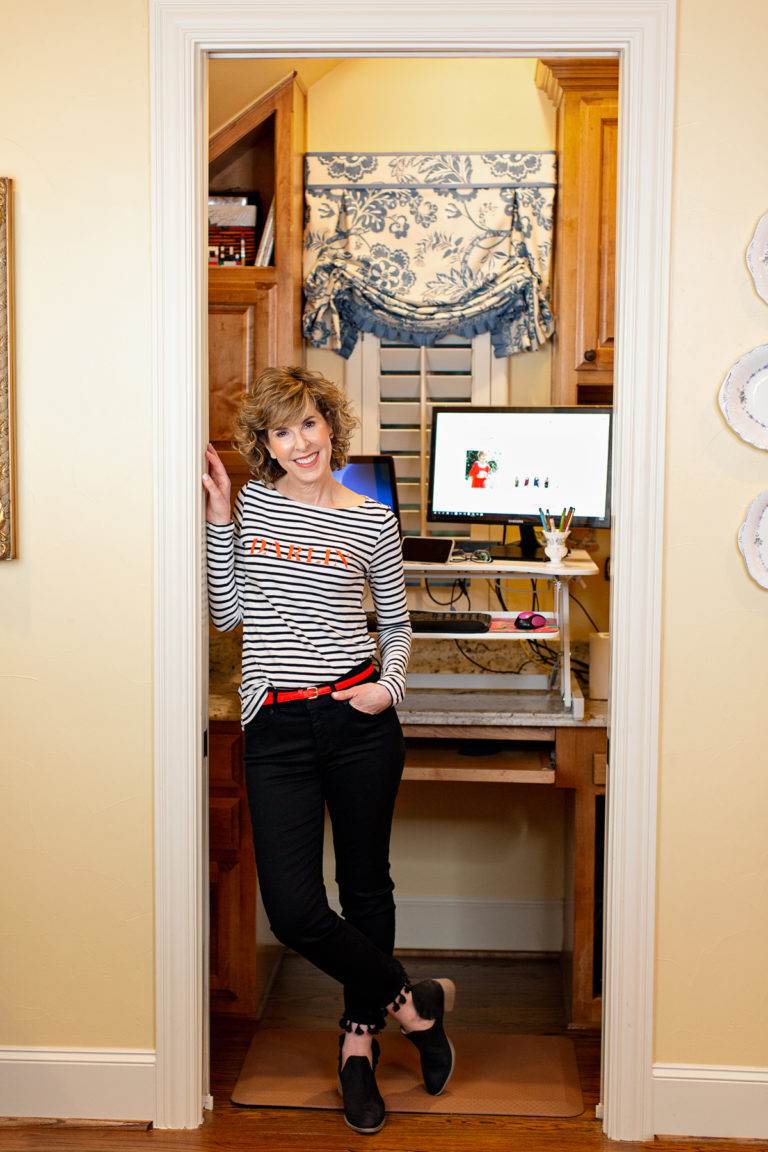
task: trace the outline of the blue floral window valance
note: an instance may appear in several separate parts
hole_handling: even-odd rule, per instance
[[[487,153],[308,153],[305,160],[304,307],[303,332],[312,345],[351,355],[361,331],[388,338],[427,345],[450,333],[469,337],[489,330],[496,357],[539,348],[555,329],[548,299],[555,185],[555,152],[491,152]]]

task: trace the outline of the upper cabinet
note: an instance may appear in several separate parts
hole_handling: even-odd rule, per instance
[[[268,263],[260,267],[248,262],[237,266],[209,266],[209,436],[222,457],[233,482],[233,498],[248,475],[244,460],[231,448],[233,417],[241,397],[264,367],[303,364],[301,325],[302,291],[303,171],[306,95],[294,72],[290,74],[209,139],[209,195],[246,197],[256,204],[256,236],[248,252],[258,251],[272,204],[274,243],[267,246]]]
[[[557,330],[553,340],[552,405],[611,404],[613,395],[616,207],[619,63],[614,59],[550,59],[537,62],[536,83],[550,98],[557,110],[558,193],[557,197],[553,287],[553,304]]]

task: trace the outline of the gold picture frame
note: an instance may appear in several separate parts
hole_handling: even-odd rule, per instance
[[[14,439],[15,426],[13,360],[13,250],[12,221],[12,179],[0,177],[0,561],[16,558],[15,444]]]

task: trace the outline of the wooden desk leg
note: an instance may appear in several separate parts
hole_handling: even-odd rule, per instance
[[[556,786],[569,790],[566,859],[565,939],[564,946],[566,993],[569,1006],[569,1025],[573,1028],[600,1027],[602,999],[594,984],[595,960],[595,906],[596,818],[597,798],[605,789],[594,781],[601,779],[600,771],[605,762],[606,730],[598,728],[561,728],[556,733]],[[597,905],[601,903],[601,893],[597,893]]]

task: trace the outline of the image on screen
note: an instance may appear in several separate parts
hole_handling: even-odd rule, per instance
[[[537,517],[539,508],[549,508],[559,515],[563,507],[575,506],[575,522],[607,523],[609,514],[610,439],[611,410],[585,407],[578,409],[434,409],[430,469],[430,519],[477,519],[500,522]]]

